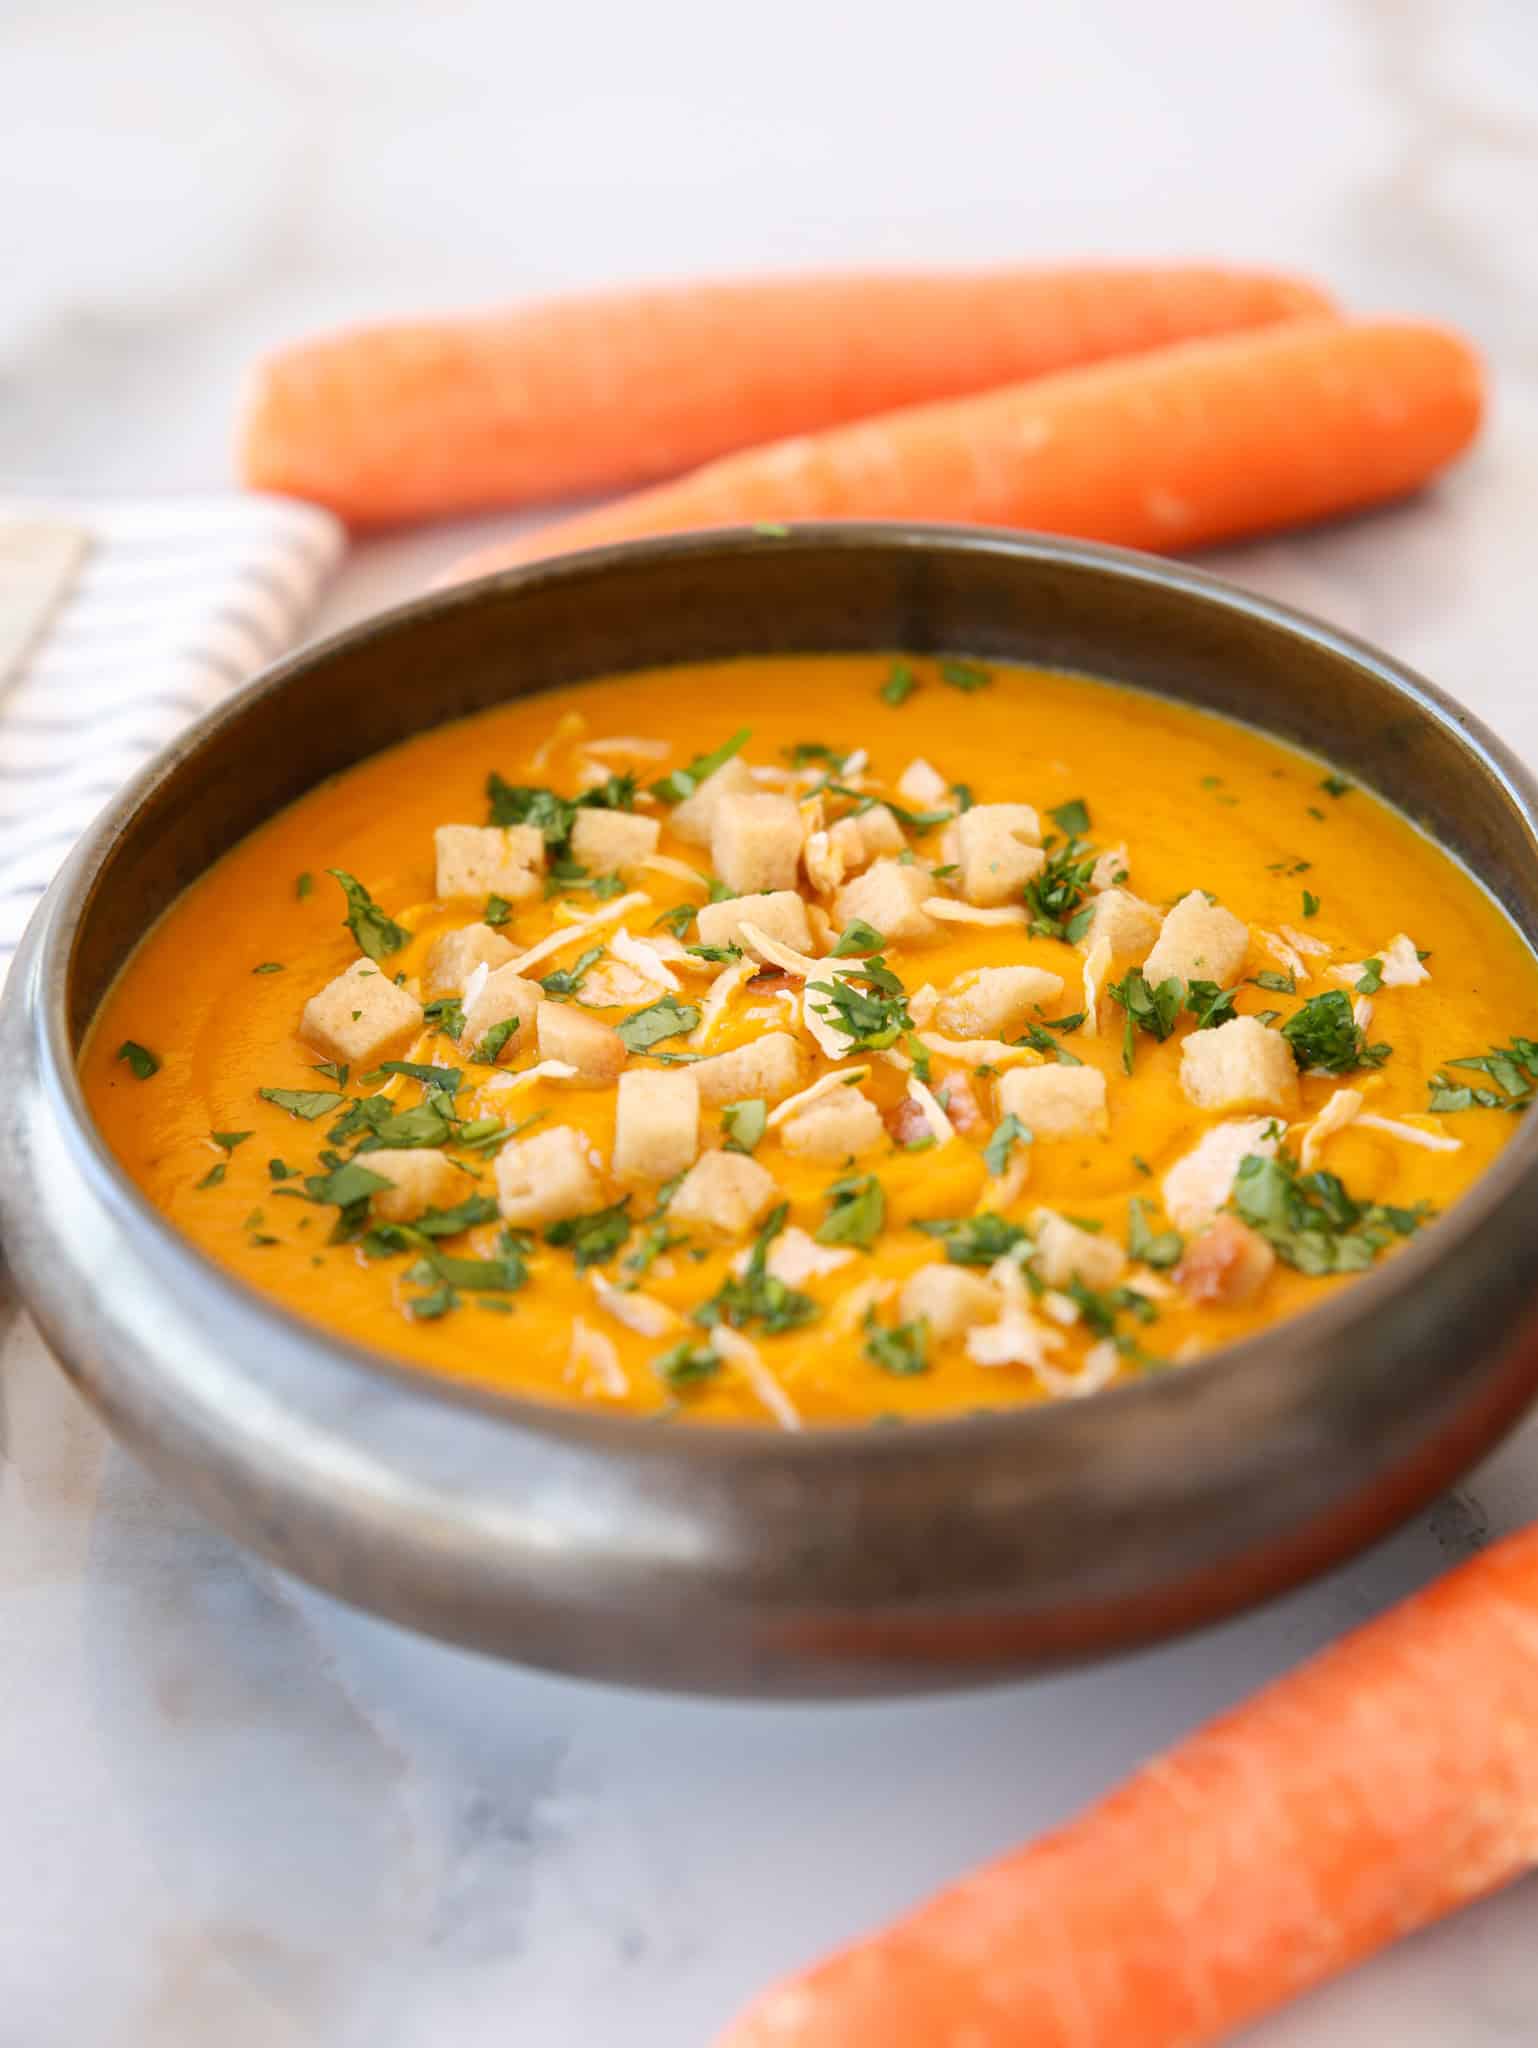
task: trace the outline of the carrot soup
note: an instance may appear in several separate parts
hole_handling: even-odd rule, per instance
[[[227,854],[148,934],[106,1000],[81,1057],[87,1098],[113,1152],[152,1203],[207,1256],[290,1310],[425,1369],[513,1393],[662,1418],[800,1425],[927,1417],[1069,1397],[1184,1364],[1321,1300],[1425,1229],[1498,1154],[1538,1079],[1538,968],[1513,926],[1464,870],[1384,803],[1311,757],[1237,724],[1107,682],[956,658],[809,655],[661,669],[528,697],[410,739],[315,789]]]

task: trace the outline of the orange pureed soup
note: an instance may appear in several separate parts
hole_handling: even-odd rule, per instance
[[[510,1391],[646,1415],[780,1424],[934,1415],[1076,1395],[1182,1363],[1299,1310],[1394,1251],[1474,1180],[1507,1140],[1538,1065],[1536,963],[1508,921],[1463,871],[1394,812],[1320,763],[1245,728],[1103,682],[950,659],[802,656],[655,671],[527,698],[410,740],[315,790],[233,850],[166,914],[110,993],[82,1057],[86,1092],[112,1150],[159,1210],[230,1272],[308,1318],[422,1367]]]

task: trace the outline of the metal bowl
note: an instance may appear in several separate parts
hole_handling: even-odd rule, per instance
[[[285,1569],[395,1620],[480,1649],[571,1673],[699,1691],[828,1695],[921,1689],[1096,1656],[1226,1615],[1343,1558],[1422,1505],[1511,1425],[1538,1388],[1537,1117],[1457,1207],[1386,1265],[1306,1314],[1198,1364],[1077,1403],[890,1429],[671,1428],[459,1389],[310,1327],[228,1277],[153,1211],[104,1149],[75,1080],[75,1051],[102,994],[149,923],[227,847],[323,778],[429,724],[602,672],[751,652],[945,649],[1099,673],[1241,719],[1319,750],[1417,818],[1538,938],[1538,791],[1506,750],[1438,692],[1367,646],[1186,568],[1089,546],[967,530],[855,526],[699,536],[573,557],[422,599],[283,662],[202,722],[126,790],[76,851],[37,912],[0,1009],[0,1230],[22,1294],[64,1367],[122,1440],[209,1516]]]

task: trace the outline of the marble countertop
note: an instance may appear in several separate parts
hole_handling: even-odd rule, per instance
[[[313,0],[148,1],[128,15],[58,0],[0,20],[0,177],[17,202],[0,211],[0,480],[136,488],[221,482],[234,388],[255,348],[315,322],[635,276],[818,263],[964,261],[1091,253],[1227,255],[1315,270],[1356,301],[1465,323],[1491,353],[1499,401],[1483,448],[1432,496],[1348,527],[1228,553],[1215,566],[1377,639],[1437,677],[1538,762],[1538,693],[1530,688],[1531,511],[1538,461],[1538,16],[1515,0],[1303,0],[1283,11],[1133,0],[959,0],[943,14],[796,0],[753,12],[682,0],[544,10]],[[1538,1427],[1530,1426],[1430,1512],[1351,1568],[1237,1623],[1108,1669],[937,1701],[820,1709],[709,1705],[579,1687],[425,1644],[277,1579],[191,1515],[109,1444],[12,1312],[0,1348],[0,2048],[699,2048],[750,1988],[1093,1797],[1156,1747],[1538,1508]],[[1255,2048],[1497,2048],[1538,2034],[1532,1882],[1395,1952],[1253,2033]],[[358,550],[322,624],[414,592],[465,537],[444,531]]]

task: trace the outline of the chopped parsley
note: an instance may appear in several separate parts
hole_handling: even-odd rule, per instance
[[[1376,993],[1383,985],[1383,963],[1381,958],[1371,957],[1362,962],[1363,972],[1353,985],[1357,993],[1365,995]]]
[[[1056,1020],[1043,1020],[1039,1023],[1027,1022],[1020,1037],[1011,1043],[1027,1045],[1039,1052],[1053,1056],[1059,1063],[1071,1066],[1083,1065],[1082,1061],[1050,1034],[1054,1032],[1072,1033],[1083,1025],[1086,1013],[1081,1012]]]
[[[1136,1030],[1142,1030],[1161,1042],[1170,1037],[1186,1001],[1186,987],[1178,977],[1168,977],[1155,988],[1150,986],[1141,968],[1132,968],[1117,982],[1109,983],[1107,992],[1125,1011],[1123,1069],[1130,1075],[1133,1071]]]
[[[881,1230],[885,1219],[885,1194],[875,1174],[847,1176],[833,1183],[826,1192],[831,1208],[816,1233],[817,1241],[825,1245],[850,1244],[868,1250]]]
[[[483,922],[494,928],[506,925],[510,920],[512,913],[511,905],[505,897],[493,893],[488,895],[483,915]]]
[[[640,1053],[665,1040],[692,1031],[701,1020],[698,1006],[680,1003],[675,995],[668,993],[653,1003],[622,1018],[614,1028],[629,1052]]]
[[[1076,798],[1050,810],[1049,815],[1063,833],[1071,839],[1087,834],[1090,829],[1090,816],[1084,800]]]
[[[210,1135],[212,1142],[221,1148],[227,1155],[253,1135],[252,1131],[212,1131]]]
[[[1389,1056],[1393,1047],[1382,1043],[1370,1045],[1355,1020],[1349,999],[1343,990],[1335,990],[1309,998],[1280,1028],[1300,1069],[1314,1068],[1340,1074],[1358,1067],[1380,1067]]]
[[[347,905],[345,923],[352,931],[360,952],[376,962],[399,950],[409,942],[411,934],[387,915],[373,900],[367,889],[346,871],[332,868],[325,870],[342,888]]]
[[[1255,985],[1271,992],[1291,995],[1296,993],[1297,987],[1295,976],[1290,972],[1282,972],[1271,970],[1264,970],[1251,977]]]
[[[760,1099],[748,1099],[722,1105],[722,1122],[725,1133],[724,1150],[752,1154],[766,1133],[768,1111],[766,1102]]]
[[[1031,915],[1030,929],[1033,934],[1075,941],[1087,927],[1091,907],[1082,907],[1098,856],[1079,838],[1070,837],[1060,846],[1050,842],[1044,866],[1025,886],[1024,901]]]
[[[1156,1366],[1164,1362],[1145,1352],[1131,1336],[1118,1328],[1118,1317],[1129,1312],[1138,1322],[1146,1324],[1157,1319],[1158,1310],[1150,1299],[1133,1287],[1124,1286],[1111,1290],[1094,1290],[1076,1276],[1069,1281],[1065,1291],[1078,1308],[1085,1327],[1096,1338],[1110,1341],[1126,1361],[1145,1367]]]
[[[1320,908],[1320,898],[1306,889],[1301,894],[1302,915],[1306,919],[1311,919],[1316,916]]]
[[[743,728],[712,752],[695,757],[686,768],[675,770],[651,786],[651,793],[661,801],[671,804],[681,803],[694,794],[701,784],[741,751],[752,737],[751,729]]]
[[[906,662],[898,660],[893,662],[890,673],[878,692],[883,702],[893,706],[902,706],[918,687],[918,679]]]
[[[1427,1203],[1405,1208],[1356,1201],[1336,1175],[1321,1170],[1303,1175],[1285,1152],[1270,1159],[1249,1155],[1239,1163],[1231,1204],[1242,1220],[1267,1240],[1283,1262],[1308,1275],[1364,1271],[1394,1239],[1408,1237],[1432,1216]]]
[[[512,1016],[491,1025],[471,1054],[472,1059],[478,1064],[495,1065],[507,1044],[521,1028],[521,1020],[516,1016]]]
[[[428,1064],[399,1061],[384,1061],[376,1071],[378,1078],[393,1075],[415,1080],[428,1090],[437,1090],[453,1096],[464,1079],[461,1070]],[[364,1078],[363,1086],[374,1081],[375,1075]]]
[[[1180,1232],[1171,1229],[1156,1233],[1150,1222],[1148,1205],[1141,1197],[1132,1197],[1129,1202],[1129,1221],[1127,1249],[1132,1258],[1152,1267],[1161,1269],[1174,1266],[1182,1256],[1184,1245]]]
[[[258,964],[252,971],[254,975],[267,975],[284,972],[285,968],[283,963],[268,961]]]
[[[716,1293],[693,1311],[693,1320],[712,1328],[723,1322],[740,1329],[757,1322],[769,1336],[804,1326],[821,1312],[812,1296],[794,1289],[767,1270],[767,1258],[774,1239],[785,1226],[789,1205],[782,1202],[769,1214],[759,1232],[742,1274],[729,1276]]]
[[[1353,786],[1348,780],[1337,774],[1332,773],[1321,780],[1319,787],[1333,798],[1342,798],[1352,790]]]
[[[733,943],[716,945],[704,944],[691,944],[684,949],[691,955],[716,964],[729,964],[743,957],[742,949]]]
[[[346,1099],[344,1095],[335,1091],[311,1091],[262,1088],[258,1090],[259,1096],[300,1119],[314,1121],[341,1106]]]
[[[458,1041],[464,1029],[465,1018],[462,1000],[458,997],[449,996],[436,999],[424,1006],[424,1020],[454,1041]]]
[[[929,1331],[927,1320],[921,1318],[911,1322],[890,1327],[881,1325],[871,1307],[864,1318],[864,1355],[881,1370],[895,1376],[912,1376],[927,1371]]]
[[[556,1247],[572,1249],[578,1272],[607,1260],[626,1243],[631,1227],[628,1211],[630,1198],[626,1196],[610,1206],[588,1214],[551,1223],[544,1231],[545,1243]]]
[[[135,1078],[142,1081],[150,1078],[161,1069],[161,1060],[137,1041],[125,1040],[120,1046],[115,1056],[117,1060],[126,1062]]]
[[[219,1186],[226,1178],[226,1162],[220,1161],[211,1167],[205,1176],[195,1184],[195,1191],[201,1191]]]
[[[990,1175],[997,1179],[1004,1175],[1014,1145],[1018,1142],[1029,1144],[1033,1141],[1033,1132],[1013,1114],[1007,1114],[996,1126],[984,1150],[984,1161]]]
[[[1196,1017],[1196,1030],[1217,1028],[1236,1017],[1235,998],[1238,992],[1237,987],[1222,990],[1217,984],[1204,980],[1193,980],[1187,985],[1186,1008]]]
[[[1515,1035],[1507,1047],[1492,1047],[1487,1053],[1450,1060],[1445,1066],[1480,1073],[1496,1085],[1488,1087],[1453,1082],[1444,1071],[1439,1071],[1428,1085],[1432,1094],[1428,1108],[1439,1115],[1479,1107],[1521,1112],[1533,1101],[1538,1078],[1538,1040]]]
[[[792,768],[799,770],[820,763],[831,769],[836,769],[850,752],[845,748],[837,748],[822,742],[802,741],[782,749]]]
[[[697,1384],[713,1376],[721,1368],[722,1358],[708,1345],[696,1344],[685,1338],[652,1361],[652,1369],[667,1386],[677,1388]]]
[[[694,905],[687,903],[680,903],[661,913],[653,922],[652,929],[662,929],[679,940],[697,915]]]
[[[907,1008],[904,986],[879,954],[845,970],[833,981],[809,984],[807,993],[827,998],[813,1007],[819,1016],[832,1019],[847,1041],[845,1053],[857,1050],[878,1051],[892,1047],[903,1034],[916,1028]]]
[[[993,1212],[983,1212],[972,1217],[921,1221],[915,1226],[924,1233],[944,1241],[946,1260],[964,1266],[987,1267],[1028,1241],[1028,1234],[1023,1227]]]
[[[555,970],[549,975],[539,979],[539,985],[547,997],[556,1001],[567,1001],[579,990],[586,975],[603,956],[603,947],[599,945],[586,949],[568,970]]]
[[[306,871],[300,873],[296,879],[295,888],[295,897],[299,900],[304,900],[310,896],[313,890],[313,877],[310,872]]]
[[[886,942],[884,935],[864,920],[854,919],[844,928],[832,950],[832,957],[838,958],[880,952]]]
[[[942,681],[951,687],[964,693],[973,693],[990,686],[993,678],[988,670],[974,663],[954,658],[940,660],[939,671]]]

